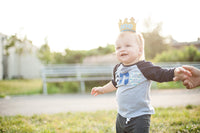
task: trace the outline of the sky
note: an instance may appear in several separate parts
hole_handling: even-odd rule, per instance
[[[163,35],[166,36],[171,35],[176,41],[183,42],[196,41],[199,36],[200,38],[200,12],[199,10],[200,0],[97,0],[25,0],[0,0],[0,33],[10,36],[11,35],[17,34],[19,38],[23,38],[25,36],[32,41],[35,46],[39,47],[45,43],[45,37],[48,41],[51,51],[63,52],[67,48],[75,50],[87,50],[110,44],[115,44],[115,41],[119,32],[119,27],[118,25],[119,19],[129,18],[134,17],[137,24],[137,31],[142,32],[144,31],[143,21],[151,16],[152,21],[156,23],[161,22],[163,23]]]

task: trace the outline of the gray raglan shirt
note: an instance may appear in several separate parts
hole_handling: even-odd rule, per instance
[[[131,118],[147,114],[154,114],[154,109],[150,103],[150,90],[151,80],[155,81],[160,82],[172,81],[174,76],[174,69],[163,69],[159,66],[155,66],[150,62],[143,61],[139,61],[138,63],[129,66],[125,66],[121,64],[116,65],[113,71],[113,78],[112,82],[113,84],[117,89],[116,95],[117,99],[118,107],[118,113],[122,116],[126,118]]]

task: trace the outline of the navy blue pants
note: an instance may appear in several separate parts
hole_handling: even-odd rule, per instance
[[[119,133],[149,133],[150,127],[150,123],[151,115],[144,115],[129,119],[123,117],[119,114],[117,115],[116,126],[116,132]]]

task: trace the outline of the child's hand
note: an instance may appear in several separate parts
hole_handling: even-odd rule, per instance
[[[174,72],[174,76],[173,80],[175,81],[179,81],[179,80],[183,81],[192,76],[191,72],[187,70],[182,67],[177,67],[179,68],[176,68]]]
[[[103,87],[94,87],[93,89],[92,87],[91,94],[92,95],[96,96],[100,94],[104,94],[104,92]]]

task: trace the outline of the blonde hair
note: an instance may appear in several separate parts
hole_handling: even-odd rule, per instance
[[[145,56],[144,47],[145,42],[144,41],[143,35],[140,33],[135,32],[137,33],[135,33],[137,41],[140,46],[142,50],[142,54],[139,60],[145,60]]]

